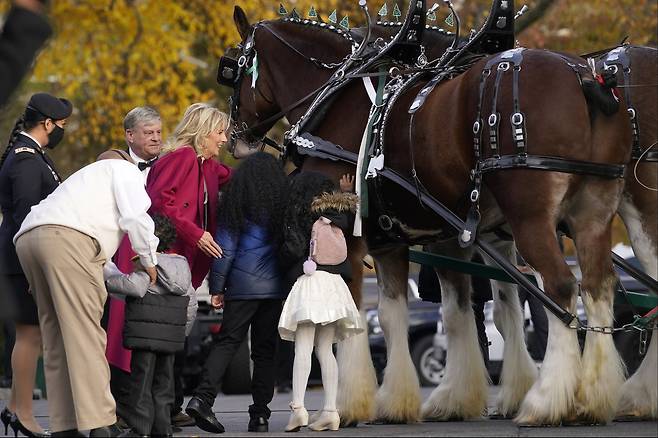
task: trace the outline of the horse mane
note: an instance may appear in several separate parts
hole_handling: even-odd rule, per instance
[[[277,26],[286,26],[278,28],[287,30],[291,28],[284,25],[291,24],[296,25],[307,34],[290,34],[291,37],[302,36],[298,41],[299,45],[295,44],[295,49],[301,49],[305,55],[315,57],[319,59],[325,60],[328,47],[318,47],[310,37],[315,36],[323,37],[326,35],[332,34],[337,37],[334,42],[338,45],[334,48],[338,51],[346,49],[340,44],[347,42],[349,45],[348,51],[354,52],[357,48],[359,43],[354,37],[351,31],[347,31],[329,23],[324,23],[312,20],[287,17],[265,22]],[[335,53],[336,56],[345,56],[347,53]]]

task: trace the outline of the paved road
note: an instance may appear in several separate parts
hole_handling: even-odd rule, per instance
[[[530,428],[519,428],[513,422],[506,420],[492,420],[484,419],[464,422],[422,423],[407,425],[360,425],[356,428],[343,429],[327,434],[327,436],[423,436],[499,436],[522,437],[567,436],[588,437],[616,437],[631,436],[658,437],[658,422],[614,423],[606,426],[588,427]],[[259,434],[246,433],[248,418],[247,409],[252,400],[248,395],[219,396],[213,408],[228,431],[223,436],[254,436]],[[303,436],[321,436],[316,432],[310,432],[307,428],[296,434],[285,434],[283,431],[289,416],[288,406],[290,394],[277,394],[270,406],[273,412],[270,423],[270,435],[284,435],[289,438]],[[307,392],[306,401],[308,411],[320,409],[322,402],[322,390],[312,389]],[[35,401],[35,411],[41,424],[47,428],[47,402],[43,400]],[[175,436],[209,436],[213,435],[194,427],[184,429]],[[492,387],[489,402],[493,402],[498,387]],[[423,399],[429,395],[431,388],[423,388]],[[0,408],[4,407],[4,401],[0,401]]]

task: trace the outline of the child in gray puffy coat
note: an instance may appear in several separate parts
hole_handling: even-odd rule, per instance
[[[133,432],[138,435],[171,435],[170,411],[174,401],[174,354],[184,348],[185,337],[189,334],[195,318],[197,309],[196,293],[191,283],[191,273],[185,257],[165,252],[176,239],[175,228],[166,217],[157,215],[153,217],[155,225],[155,235],[159,238],[157,271],[158,275],[156,283],[151,285],[149,277],[136,258],[134,272],[126,275],[111,265],[106,266],[106,287],[109,293],[126,296],[125,326],[123,335],[124,347],[132,350],[130,382],[130,401],[131,411],[126,413],[124,420],[129,424]]]

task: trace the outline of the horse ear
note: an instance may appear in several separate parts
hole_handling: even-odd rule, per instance
[[[243,10],[240,6],[236,5],[234,9],[233,19],[236,25],[238,31],[243,41],[248,37],[250,29],[250,25],[247,16]]]

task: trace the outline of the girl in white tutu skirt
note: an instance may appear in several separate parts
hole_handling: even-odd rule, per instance
[[[351,193],[353,178],[345,174],[340,180],[342,192],[324,192],[315,197],[306,212],[314,221],[311,232],[306,230],[307,251],[304,258],[298,261],[300,265],[303,260],[303,273],[297,278],[285,303],[279,322],[279,333],[282,339],[295,342],[295,355],[293,367],[292,412],[286,431],[297,431],[304,426],[317,431],[339,429],[340,418],[336,408],[338,380],[337,364],[332,348],[333,344],[363,331],[360,316],[344,278],[351,279],[350,265],[347,258],[344,232],[348,230],[356,208],[357,196]],[[314,347],[321,368],[325,399],[323,408],[317,419],[309,425],[308,413],[304,406],[304,397],[311,366],[311,355]],[[304,184],[305,174],[299,174],[294,184]],[[315,190],[311,180],[317,181],[318,176],[309,178],[308,190]],[[302,266],[294,266],[292,271],[300,273]]]

